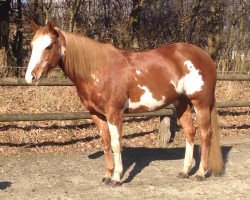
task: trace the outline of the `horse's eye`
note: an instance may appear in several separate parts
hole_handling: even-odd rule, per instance
[[[52,44],[48,46],[44,49],[47,50],[48,50],[52,49],[53,45]]]

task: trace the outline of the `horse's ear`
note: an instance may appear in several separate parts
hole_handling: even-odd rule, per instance
[[[56,30],[53,24],[51,23],[53,22],[48,21],[47,25],[49,32],[50,32],[58,37],[59,35],[59,34]]]
[[[30,22],[30,25],[34,33],[38,32],[37,31],[40,27],[40,26],[36,24],[32,19]]]

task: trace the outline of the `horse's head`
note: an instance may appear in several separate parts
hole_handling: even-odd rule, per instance
[[[50,70],[56,67],[60,60],[62,56],[62,49],[60,48],[63,48],[62,43],[63,42],[59,40],[60,33],[61,34],[59,30],[54,27],[50,22],[44,27],[40,27],[32,21],[31,23],[31,27],[35,33],[35,35],[32,40],[30,45],[32,49],[32,51],[30,59],[27,70],[25,76],[27,83],[32,84],[37,83],[42,76],[46,76]]]

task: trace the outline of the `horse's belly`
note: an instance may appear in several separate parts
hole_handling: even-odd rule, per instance
[[[128,112],[145,112],[157,110],[162,108],[168,105],[176,98],[175,95],[166,95],[166,93],[159,94],[159,90],[157,95],[154,94],[154,91],[150,91],[146,86],[139,86],[140,90],[141,91],[137,93],[135,92],[130,95],[127,100],[124,109]],[[136,98],[134,97],[137,96]]]

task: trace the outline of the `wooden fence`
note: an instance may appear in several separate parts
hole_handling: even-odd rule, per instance
[[[73,84],[69,79],[65,78],[51,78],[49,79],[42,79],[37,86],[73,86]],[[25,79],[21,78],[17,79],[18,78],[0,78],[0,86],[31,86],[26,83]],[[250,75],[243,75],[231,74],[229,75],[218,75],[218,80],[223,81],[250,81]]]
[[[23,121],[35,121],[66,120],[89,119],[91,115],[87,112],[71,112],[69,113],[26,113],[4,114],[0,114],[0,122]],[[125,117],[138,117],[153,116],[160,117],[159,140],[159,147],[166,147],[172,133],[170,132],[173,130],[171,127],[172,122],[170,121],[175,119],[173,111],[172,106],[153,112],[141,113],[125,114]],[[64,78],[55,78],[51,79],[45,79],[41,80],[37,86],[73,86],[72,82],[68,79]],[[24,79],[8,78],[0,78],[0,86],[29,86]],[[226,102],[218,102],[218,108],[235,107],[250,107],[250,101],[228,101]],[[250,75],[219,75],[217,80],[226,81],[250,81]]]
[[[0,122],[24,121],[42,121],[61,120],[70,120],[85,119],[89,119],[91,118],[89,112],[68,112],[66,113],[22,113],[4,114],[0,114]],[[125,114],[124,117],[144,117],[157,116],[155,117],[164,116],[169,116],[174,114],[172,108],[173,110],[173,106],[168,106],[167,108],[152,112],[138,113],[133,113]],[[230,101],[226,102],[218,102],[218,108],[237,107],[250,107],[250,101]]]

